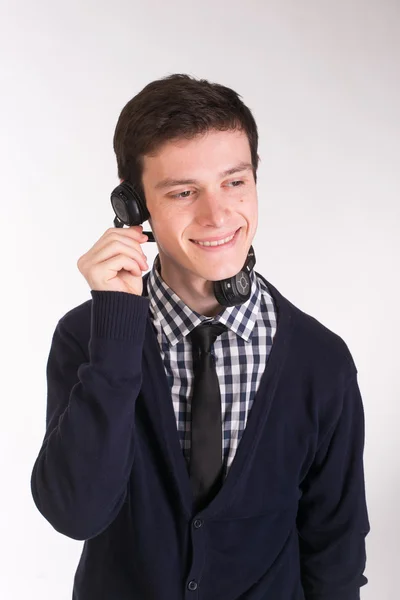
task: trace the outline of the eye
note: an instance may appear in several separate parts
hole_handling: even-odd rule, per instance
[[[170,197],[175,198],[188,198],[188,196],[183,196],[183,194],[189,194],[190,192],[190,190],[186,190],[186,191],[176,194],[175,194]]]
[[[244,185],[244,181],[238,180],[234,180],[236,181],[229,182],[228,186],[230,184],[239,184],[239,185],[235,185],[232,187],[239,187],[241,185]]]
[[[171,195],[172,198],[178,198],[184,199],[189,197],[189,194],[192,192],[189,190],[188,190],[175,194]],[[244,185],[244,181],[240,180],[236,180],[228,183],[228,186],[232,184],[239,184],[237,185],[233,185],[233,187],[239,187],[243,185]]]

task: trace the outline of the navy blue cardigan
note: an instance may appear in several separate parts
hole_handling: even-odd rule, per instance
[[[85,543],[74,580],[73,599],[82,600],[355,600],[360,598],[360,587],[365,584],[365,536],[369,530],[363,475],[364,415],[354,361],[344,341],[312,317],[299,310],[265,279],[278,311],[278,325],[272,350],[241,440],[227,478],[214,500],[198,514],[194,511],[189,477],[179,442],[171,396],[149,312],[145,274],[143,296],[123,292],[91,291],[92,298],[63,315],[55,328],[46,369],[48,388],[45,438],[32,470],[31,489],[37,508],[58,532]]]

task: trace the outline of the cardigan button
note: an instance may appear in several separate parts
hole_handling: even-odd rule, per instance
[[[192,591],[196,590],[198,586],[197,587],[197,582],[195,580],[191,580],[188,585],[188,589],[191,591]]]
[[[201,519],[195,519],[193,523],[194,527],[196,528],[200,528],[202,526],[203,522]]]

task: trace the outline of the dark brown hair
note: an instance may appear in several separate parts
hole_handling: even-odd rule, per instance
[[[181,138],[191,139],[197,135],[205,133],[209,130],[241,130],[246,133],[249,141],[254,178],[257,182],[256,177],[259,159],[258,152],[258,134],[256,122],[249,108],[240,100],[241,96],[231,89],[220,84],[210,82],[204,79],[199,80],[186,74],[172,74],[161,79],[153,81],[147,85],[125,105],[121,112],[116,126],[113,143],[117,161],[119,179],[129,180],[143,197],[142,174],[143,156],[154,154],[165,142]]]

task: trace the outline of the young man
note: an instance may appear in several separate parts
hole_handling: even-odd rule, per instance
[[[32,495],[39,510],[58,532],[85,543],[74,581],[74,600],[357,600],[365,582],[365,537],[369,529],[363,474],[364,417],[355,364],[344,340],[283,297],[275,287],[253,269],[250,273],[251,291],[247,301],[231,306],[221,305],[215,294],[214,282],[232,277],[242,269],[257,228],[257,128],[251,113],[232,89],[182,75],[173,75],[149,84],[123,108],[114,137],[120,180],[132,183],[145,202],[159,253],[150,272],[143,252],[142,226],[109,229],[77,263],[91,289],[91,299],[65,314],[56,325],[47,365],[48,397],[45,439],[32,471]],[[205,348],[197,332],[216,331]]]

